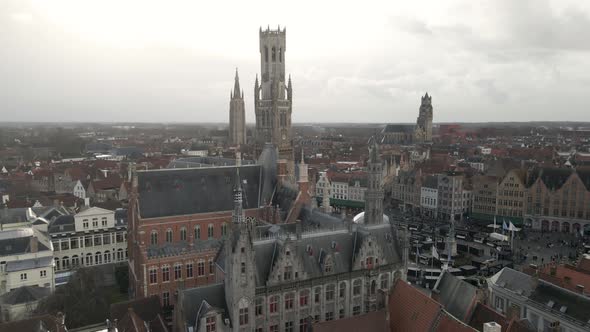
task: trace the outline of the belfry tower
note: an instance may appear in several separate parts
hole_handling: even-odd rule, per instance
[[[432,97],[426,93],[421,99],[421,104],[419,110],[419,115],[417,121],[417,126],[421,133],[422,137],[420,137],[422,141],[428,142],[432,142],[432,128],[433,116]]]
[[[256,149],[259,153],[266,143],[272,143],[278,151],[279,159],[287,160],[287,171],[289,179],[294,183],[294,160],[291,127],[292,101],[292,86],[290,77],[286,79],[285,68],[286,36],[286,28],[276,30],[260,29],[259,33],[261,72],[260,81],[256,77],[254,93],[256,124],[255,137]]]
[[[368,185],[365,194],[365,200],[364,223],[367,224],[379,224],[383,223],[383,203],[384,195],[382,181],[383,174],[381,161],[379,157],[378,146],[375,137],[370,139],[369,154],[369,158],[367,166],[368,174]]]

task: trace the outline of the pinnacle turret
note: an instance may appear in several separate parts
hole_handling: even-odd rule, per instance
[[[239,83],[239,77],[237,67],[236,69],[234,86],[233,95],[234,98],[239,98],[241,95],[241,91]]]

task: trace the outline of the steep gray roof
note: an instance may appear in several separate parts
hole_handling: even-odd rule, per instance
[[[50,234],[68,232],[75,232],[75,221],[73,215],[63,215],[58,217],[51,222],[48,227],[48,233]]]
[[[138,171],[138,187],[140,216],[146,218],[223,211],[231,211],[233,207],[233,187],[236,170],[235,166],[219,167]],[[241,166],[239,172],[242,184],[244,208],[256,208],[260,206],[262,175],[262,168],[258,165]]]
[[[407,124],[389,124],[383,129],[382,133],[389,133],[402,132],[409,133],[414,131],[415,127],[415,125]]]
[[[11,291],[0,296],[0,303],[5,304],[13,305],[26,303],[36,301],[43,298],[47,296],[51,293],[51,289],[43,287],[35,286],[24,286],[11,290]]]
[[[477,289],[472,285],[462,280],[448,272],[444,272],[438,280],[434,290],[438,292],[439,296],[439,302],[444,306],[447,311],[457,318],[463,321],[466,319],[476,295]]]
[[[504,268],[489,279],[493,282],[493,283],[500,287],[508,289],[514,292],[521,291],[523,295],[528,297],[534,289],[532,279],[532,277],[524,273],[514,270],[510,268]]]
[[[225,294],[224,283],[216,284],[189,289],[182,291],[184,315],[183,316],[188,326],[195,326],[195,322],[205,313],[212,308],[218,308],[224,310],[227,316],[227,308],[225,300]]]
[[[529,298],[534,301],[549,308],[548,304],[552,301],[553,303],[551,309],[555,312],[564,314],[582,323],[586,323],[590,322],[590,298],[572,292],[548,283],[540,282],[539,284]]]
[[[384,258],[389,264],[401,262],[400,250],[389,227],[383,227],[371,229],[361,228],[351,233],[345,230],[333,231],[326,231],[318,230],[318,234],[305,236],[300,239],[295,239],[295,235],[290,237],[295,249],[295,254],[301,261],[308,278],[320,277],[326,275],[335,275],[352,271],[353,265],[353,258],[364,241],[370,236],[383,249]],[[256,263],[256,285],[261,287],[265,285],[280,249],[284,244],[284,240],[262,241],[254,244]],[[332,272],[325,274],[323,266],[324,261],[327,256],[331,256],[333,264]]]
[[[13,229],[0,232],[0,256],[6,256],[20,254],[30,253],[30,249],[31,239],[34,235],[33,229]],[[50,249],[42,243],[38,241],[38,251],[44,251]]]

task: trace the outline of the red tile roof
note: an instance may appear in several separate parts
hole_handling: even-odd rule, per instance
[[[483,324],[489,322],[495,322],[501,325],[502,329],[502,332],[506,332],[508,327],[509,323],[505,316],[499,313],[488,306],[481,303],[478,303],[475,308],[471,317],[469,321],[469,325],[477,330],[482,331],[483,329]]]
[[[387,312],[384,310],[366,313],[362,315],[350,317],[348,318],[313,324],[313,332],[327,332],[366,331],[385,332],[389,330],[386,319]]]
[[[403,280],[399,279],[395,285],[392,293],[389,298],[390,324],[390,331],[395,332],[428,331],[432,327],[436,320],[442,309],[441,305],[429,297],[413,287]]]
[[[437,332],[471,332],[478,331],[473,328],[461,322],[451,315],[445,311],[442,311],[440,318],[435,330]]]

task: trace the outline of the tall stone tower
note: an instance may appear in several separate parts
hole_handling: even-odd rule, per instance
[[[383,223],[383,205],[384,193],[382,183],[382,164],[380,160],[377,143],[375,137],[370,140],[368,167],[368,186],[365,195],[365,200],[364,223],[367,224],[379,224]]]
[[[245,110],[244,101],[244,94],[240,89],[238,72],[236,68],[234,88],[230,93],[229,127],[229,143],[234,146],[246,144]]]
[[[234,319],[232,331],[250,331],[254,329],[254,309],[255,271],[254,252],[251,233],[251,226],[246,221],[244,217],[242,194],[242,187],[238,167],[236,171],[234,189],[233,195],[234,205],[232,216],[232,223],[229,236],[226,237],[224,245],[225,265],[225,275],[224,279],[226,303],[230,314]]]
[[[432,97],[426,93],[421,99],[421,104],[419,110],[419,115],[417,121],[418,132],[421,132],[421,140],[428,142],[432,141],[432,128],[433,116]]]
[[[292,101],[292,86],[290,77],[286,80],[285,67],[286,37],[286,29],[281,30],[279,26],[278,30],[260,29],[259,34],[259,39],[261,70],[260,83],[256,77],[254,92],[256,123],[255,137],[256,149],[259,153],[266,143],[272,143],[278,151],[279,159],[287,159],[287,170],[289,178],[294,182],[294,160],[291,127]]]

